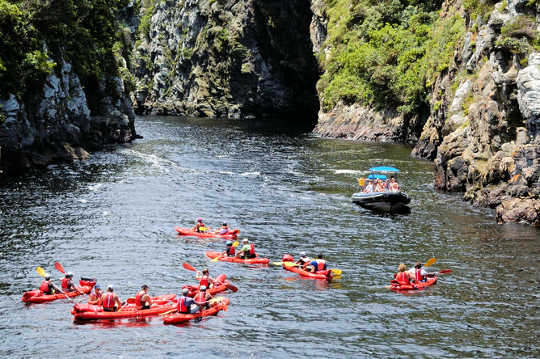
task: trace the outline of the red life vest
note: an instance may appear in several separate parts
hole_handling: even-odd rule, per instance
[[[254,245],[252,242],[250,245],[250,250],[249,254],[252,256],[255,256],[256,254],[254,249]]]
[[[398,272],[395,279],[400,283],[405,284],[410,284],[410,280],[409,277],[406,272]]]
[[[233,246],[229,246],[227,249],[227,251],[226,251],[228,256],[235,256],[235,248]]]
[[[61,282],[62,289],[64,290],[68,290],[69,288],[69,284],[70,280],[67,278],[63,278]]]
[[[421,267],[420,269],[416,268],[415,269],[415,279],[418,281],[423,281],[424,279],[424,277],[421,273]]]
[[[114,309],[115,300],[114,299],[114,295],[112,292],[108,292],[103,295],[103,302],[102,304],[104,309]]]
[[[209,283],[210,283],[208,275],[203,275],[200,281],[200,286],[204,286],[203,285],[207,287],[207,288],[209,287]]]
[[[201,291],[193,298],[196,304],[204,303],[206,300],[206,293]]]
[[[40,287],[40,291],[42,291],[44,293],[48,293],[50,289],[49,282],[45,280],[43,280]]]
[[[322,259],[318,259],[316,260],[317,264],[317,271],[325,270],[326,268],[326,261]]]
[[[140,308],[141,307],[144,305],[141,300],[145,293],[142,290],[138,292],[135,298],[135,302],[136,306]]]
[[[189,313],[190,309],[190,308],[187,307],[186,302],[187,297],[182,296],[178,302],[178,311],[181,313]]]

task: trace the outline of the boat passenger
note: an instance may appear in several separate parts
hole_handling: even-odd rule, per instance
[[[97,305],[101,305],[101,298],[103,294],[103,293],[99,284],[96,284],[93,289],[94,289],[94,292],[91,292],[89,295],[88,304]]]
[[[424,282],[427,280],[428,274],[425,270],[423,266],[420,262],[416,262],[415,266],[409,271],[409,275],[413,277],[416,281],[420,282]]]
[[[202,286],[199,288],[199,292],[195,295],[194,300],[195,304],[198,305],[201,311],[206,308],[209,308],[209,305],[208,300],[212,298],[212,296],[208,291],[207,293],[207,288],[206,286]]]
[[[203,269],[202,272],[198,271],[196,273],[196,279],[199,279],[200,281],[199,285],[202,286],[209,288],[213,286],[214,281],[209,275],[209,270],[207,269]]]
[[[303,252],[300,252],[300,257],[295,263],[302,267],[304,267],[310,263],[308,262],[311,262],[310,258],[307,255],[305,251],[301,251]]]
[[[206,228],[201,217],[200,217],[195,221],[197,221],[195,227],[193,229],[194,231],[199,232],[205,232],[206,230]]]
[[[236,255],[236,257],[244,259],[249,259],[254,258],[256,257],[256,253],[254,249],[254,244],[249,242],[250,241],[246,238],[245,237],[242,241],[243,246],[242,247]]]
[[[398,267],[398,271],[399,272],[394,275],[395,280],[400,284],[405,285],[411,284],[411,281],[414,281],[414,277],[413,279],[411,275],[407,270],[407,268],[405,264],[401,263]]]
[[[383,182],[381,179],[378,179],[375,185],[375,192],[384,192],[385,190]]]
[[[117,294],[114,293],[114,288],[112,284],[109,284],[107,288],[107,292],[102,295],[101,300],[103,308],[104,311],[109,312],[114,312],[118,310],[122,305],[122,304]]]
[[[62,290],[65,292],[72,292],[77,290],[72,280],[73,276],[73,273],[71,272],[67,272],[69,273],[66,273],[64,278],[62,279],[61,284]]]
[[[323,255],[319,253],[316,260],[311,261],[305,268],[313,273],[317,273],[315,272],[325,270],[327,269],[327,262],[323,259]]]
[[[44,294],[47,295],[51,295],[56,293],[57,292],[63,292],[58,288],[57,288],[55,284],[52,282],[49,274],[45,274],[44,279],[41,283],[40,287],[40,291]]]
[[[135,304],[138,310],[149,309],[150,309],[152,302],[151,298],[148,294],[148,289],[149,287],[145,284],[141,285],[141,289],[137,294],[135,298]]]
[[[232,241],[227,241],[226,244],[226,249],[223,255],[229,257],[234,257],[235,255],[235,248],[233,245]]]
[[[389,191],[394,192],[399,192],[400,190],[399,184],[398,184],[393,176],[390,178],[389,187]]]
[[[216,231],[215,234],[222,235],[224,235],[228,233],[229,232],[229,228],[227,224],[227,223],[224,222],[219,230]]]
[[[372,182],[372,180],[368,180],[368,184],[367,185],[364,189],[363,192],[366,193],[370,193],[374,192],[373,180]]]
[[[184,314],[193,314],[199,311],[200,307],[196,305],[194,299],[188,296],[189,290],[188,288],[183,288],[182,290],[182,294],[180,297],[179,296],[177,309],[179,313]]]

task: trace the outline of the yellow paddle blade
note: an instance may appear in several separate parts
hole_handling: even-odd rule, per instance
[[[222,296],[218,296],[220,297],[215,297],[211,299],[208,301],[211,305],[218,302],[222,301],[225,298]]]
[[[212,262],[217,262],[223,255],[221,254],[217,256],[210,261]]]
[[[276,266],[280,266],[283,265],[283,262],[272,262],[272,264]]]
[[[424,267],[428,267],[432,265],[436,262],[436,258],[432,257],[434,258],[430,258],[424,265]]]
[[[335,276],[341,276],[342,272],[342,270],[338,269],[330,269],[334,277]]]
[[[237,241],[235,241],[232,246],[234,248],[236,248],[239,244],[239,242]]]
[[[42,267],[38,266],[37,268],[36,266],[36,271],[41,277],[45,277],[46,276],[46,272],[45,271]]]
[[[283,262],[282,261],[283,265],[288,266],[297,266],[299,265],[293,262]]]

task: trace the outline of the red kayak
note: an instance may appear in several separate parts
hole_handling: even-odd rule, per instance
[[[284,269],[298,274],[303,277],[307,278],[316,279],[328,280],[329,282],[332,278],[332,274],[331,270],[324,270],[318,271],[314,273],[306,271],[302,269],[297,266],[289,265],[283,265]]]
[[[203,238],[220,238],[228,240],[232,240],[237,238],[237,236],[240,232],[241,231],[237,229],[231,230],[226,234],[217,234],[210,232],[197,232],[193,230],[190,228],[184,228],[176,226],[175,228],[179,235],[191,236],[195,236]]]
[[[233,292],[237,292],[237,288],[231,285],[227,279],[225,274],[221,274],[214,279],[214,284],[208,291],[212,296],[216,294],[220,293],[230,288]],[[188,288],[189,290],[188,296],[193,297],[199,292],[199,286],[190,285],[186,285],[182,288]]]
[[[21,299],[23,302],[30,303],[40,303],[53,301],[59,299],[66,299],[66,297],[74,297],[90,293],[93,287],[96,283],[95,279],[90,280],[86,279],[85,280],[81,279],[79,283],[81,285],[76,287],[77,291],[70,292],[64,293],[51,294],[49,295],[45,294],[39,289],[28,291],[24,293]]]
[[[74,316],[74,321],[101,320],[108,320],[132,318],[141,318],[151,316],[155,316],[177,308],[176,294],[169,294],[152,298],[152,304],[150,309],[138,310],[134,304],[127,304],[123,306],[117,312],[108,312],[104,311],[102,306],[81,303],[75,304],[71,312]]]
[[[201,312],[193,314],[183,314],[179,313],[168,315],[163,317],[163,324],[176,324],[183,323],[196,318],[205,317],[215,315],[222,310],[226,311],[227,307],[230,302],[228,298],[220,298],[220,300],[212,304],[210,308],[206,309]]]
[[[391,282],[390,289],[394,291],[415,290],[417,290],[425,288],[435,284],[437,281],[437,276],[433,276],[435,277],[429,277],[426,282],[416,282],[409,284],[401,284],[394,279]]]
[[[206,251],[206,256],[212,259],[216,258],[217,257],[221,257],[217,260],[225,262],[241,263],[246,264],[267,264],[271,261],[268,258],[258,257],[253,258],[249,259],[243,259],[234,257],[230,257],[222,256],[223,252],[210,251]]]

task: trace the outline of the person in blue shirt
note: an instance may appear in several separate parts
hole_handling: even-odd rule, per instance
[[[317,271],[326,270],[327,268],[327,262],[323,259],[323,255],[319,254],[315,260],[311,261],[307,267],[307,269],[313,273],[316,273]]]

